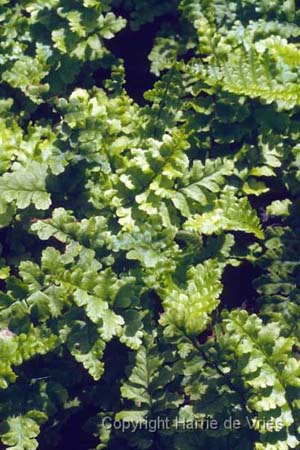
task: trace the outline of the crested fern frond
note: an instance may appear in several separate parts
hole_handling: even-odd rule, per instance
[[[276,65],[270,56],[266,53],[261,54],[252,49],[248,53],[238,50],[228,56],[228,60],[224,61],[219,65],[213,63],[208,70],[208,83],[220,87],[224,90],[237,95],[244,95],[253,98],[259,98],[267,103],[277,102],[280,107],[288,109],[292,108],[300,103],[300,91],[296,73],[287,65],[280,67]]]
[[[190,268],[187,274],[187,282],[185,288],[181,288],[171,281],[167,282],[166,288],[161,290],[161,295],[163,299],[164,312],[161,317],[160,322],[165,327],[165,335],[170,336],[178,335],[182,336],[186,335],[191,336],[196,336],[205,330],[211,319],[210,315],[217,307],[219,303],[219,297],[222,291],[222,286],[220,281],[222,273],[222,266],[215,260],[211,259],[204,262],[204,265],[200,264],[195,267]]]
[[[269,322],[266,326],[258,316],[242,311],[224,312],[221,327],[218,335],[221,345],[228,348],[233,353],[230,358],[237,358],[237,366],[236,370],[240,371],[243,381],[249,391],[248,404],[256,412],[257,420],[253,419],[254,426],[260,434],[261,441],[256,444],[255,449],[266,448],[270,450],[296,448],[300,440],[299,425],[299,405],[294,395],[300,385],[300,362],[293,356],[293,346],[297,340],[291,337],[283,337],[279,322]],[[259,420],[268,417],[273,423],[273,428],[269,429]]]
[[[185,222],[184,227],[185,229],[190,231],[208,235],[227,230],[236,230],[255,234],[259,239],[263,238],[264,234],[261,227],[259,219],[245,198],[237,198],[234,193],[234,188],[226,187],[220,197],[220,199],[215,199],[212,211],[204,212],[202,215],[196,214],[192,216]]]

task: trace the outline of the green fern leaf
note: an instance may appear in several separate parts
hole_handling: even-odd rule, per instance
[[[35,450],[38,446],[37,437],[39,433],[40,429],[38,424],[34,420],[29,417],[24,416],[10,417],[6,422],[9,430],[1,435],[1,440],[6,446],[7,450]]]
[[[222,231],[231,230],[235,230],[242,231],[253,234],[262,240],[264,236],[259,220],[256,214],[249,204],[246,198],[242,198],[238,199],[234,194],[235,190],[227,186],[224,190],[219,199],[214,202],[214,209],[201,215],[197,214],[191,217],[185,222],[184,227],[187,230],[210,235],[210,234],[219,233]]]
[[[45,165],[33,162],[26,168],[21,167],[17,168],[11,173],[7,173],[0,177],[0,190],[1,202],[5,201],[9,203],[16,202],[17,207],[21,209],[25,209],[32,203],[38,209],[45,210],[51,205],[50,195],[47,191],[46,186],[47,168]]]
[[[164,312],[161,317],[160,322],[165,327],[165,334],[168,336],[184,335],[193,336],[197,335],[204,331],[211,320],[210,315],[217,307],[219,303],[219,297],[222,291],[222,286],[220,281],[222,273],[222,266],[215,260],[211,259],[204,262],[205,263],[189,269],[188,274],[187,284],[185,288],[181,288],[172,282],[168,282],[166,289],[162,290],[161,294],[163,301]]]

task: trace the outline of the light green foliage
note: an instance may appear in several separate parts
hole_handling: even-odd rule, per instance
[[[16,154],[22,138],[22,131],[15,121],[11,122],[7,119],[2,118],[0,122],[1,134],[1,146],[2,150],[0,156],[0,173],[2,174],[6,172],[11,166],[11,162]],[[9,102],[9,106],[10,108],[13,102]]]
[[[26,2],[22,9],[19,4],[11,7],[1,6],[1,21],[6,24],[1,33],[1,59],[2,65],[1,78],[11,86],[22,90],[26,97],[35,103],[43,102],[47,93],[56,94],[74,80],[79,71],[80,64],[89,61],[99,60],[108,56],[109,52],[105,46],[104,41],[111,38],[124,27],[126,23],[125,19],[116,16],[113,12],[109,11],[106,2],[78,2],[67,4],[62,1],[54,1],[47,4],[41,2]],[[47,36],[46,43],[43,36]]]
[[[216,194],[222,191],[225,184],[225,177],[233,174],[234,165],[231,160],[218,158],[214,160],[207,159],[204,164],[198,160],[194,161],[191,171],[188,172],[181,182],[183,186],[179,190],[190,199],[191,199],[198,203],[199,202],[202,206],[206,206],[211,198],[211,194]]]
[[[67,211],[63,208],[58,208],[53,211],[52,218],[38,221],[31,226],[31,229],[36,232],[41,240],[48,240],[51,236],[63,243],[80,243],[85,252],[94,256],[96,250],[100,250],[105,245],[109,245],[112,239],[111,233],[108,229],[107,220],[102,216],[96,216],[80,221],[76,220],[72,213]]]
[[[179,48],[178,43],[174,39],[161,37],[157,39],[156,43],[149,56],[151,63],[151,71],[158,77],[162,71],[166,69],[171,69],[175,62],[176,62]]]
[[[166,326],[165,332],[167,336],[180,335],[196,336],[206,329],[210,319],[210,314],[215,310],[219,303],[219,297],[222,291],[222,286],[220,280],[222,273],[221,268],[216,261],[211,259],[206,261],[203,265],[199,265],[190,269],[187,274],[187,286],[182,289],[168,281],[166,288],[162,291],[163,305],[165,311],[162,316],[160,322],[164,326]]]
[[[138,449],[287,450],[300,447],[300,383],[299,346],[300,328],[299,257],[300,131],[299,108],[300,14],[295,1],[221,0],[112,1],[81,0],[0,1],[0,360],[0,441],[10,450],[31,450],[50,447],[78,415],[85,430],[100,438],[96,449]],[[130,77],[125,63],[108,49],[115,46],[107,43],[128,24],[133,31],[160,18],[149,56],[150,69],[158,80],[145,94],[143,107],[130,97]],[[125,432],[103,426],[103,416],[130,424]],[[168,427],[153,432],[147,428],[147,420],[168,419]],[[198,426],[207,417],[217,421],[217,430]],[[221,426],[230,417],[239,422],[238,428]],[[193,422],[191,428],[176,426],[176,422]],[[266,427],[264,420],[271,421],[271,428]]]
[[[25,55],[16,61],[9,71],[5,71],[2,76],[2,79],[13,87],[21,89],[33,102],[41,103],[40,96],[48,91],[49,87],[48,83],[42,83],[42,80],[47,74],[45,61],[40,61]]]
[[[287,199],[280,201],[281,200],[277,200],[273,202],[268,206],[266,210],[269,215],[280,216],[288,216],[289,214],[289,207],[290,207],[292,203],[289,199]]]
[[[220,82],[225,90],[236,95],[245,95],[253,98],[257,97],[262,99],[269,103],[276,101],[282,108],[291,108],[299,103],[299,93],[297,79],[297,74],[292,71],[289,66],[277,67],[267,53],[258,51],[254,48],[249,52],[245,53],[238,50],[229,56],[227,61],[223,61],[219,67],[213,65],[210,69],[208,82],[213,84]]]
[[[35,421],[29,417],[23,416],[9,418],[7,422],[9,429],[2,437],[3,443],[7,446],[6,448],[10,450],[35,450],[38,446],[37,440],[35,439],[39,433],[39,427]]]
[[[249,204],[245,198],[237,199],[234,194],[234,190],[228,188],[221,194],[220,199],[215,201],[212,211],[206,212],[201,215],[192,216],[185,224],[186,230],[195,231],[205,234],[219,233],[228,230],[238,230],[250,233],[254,233],[258,238],[263,238],[263,233],[260,226],[259,220],[255,213],[251,208]]]
[[[258,420],[256,428],[261,434],[262,443],[258,443],[255,448],[259,448],[263,445],[268,449],[289,448],[296,448],[299,443],[298,436],[299,406],[294,395],[300,385],[300,365],[298,360],[292,356],[292,348],[296,341],[294,338],[286,338],[281,335],[280,323],[271,322],[264,326],[261,319],[254,315],[249,316],[245,311],[238,311],[225,315],[223,319],[224,335],[220,336],[221,345],[225,345],[237,359],[238,363],[236,370],[240,371],[244,384],[249,391],[248,404],[252,411],[256,411],[258,419],[266,417],[273,420],[275,425],[271,429],[262,425],[262,422]]]
[[[29,165],[26,167],[16,167],[13,172],[4,174],[0,179],[0,188],[1,202],[14,203],[14,202],[19,209],[26,209],[31,203],[35,205],[37,209],[45,210],[50,207],[51,201],[50,196],[46,189],[46,185],[47,169],[45,165],[42,165],[36,162],[32,162],[29,170]]]

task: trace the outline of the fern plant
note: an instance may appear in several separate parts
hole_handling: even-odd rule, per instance
[[[0,441],[7,450],[51,450],[63,437],[69,424],[96,449],[223,449],[289,450],[300,446],[299,289],[299,35],[299,9],[294,1],[240,0],[236,2],[197,0],[137,2],[133,1],[63,0],[12,2],[0,0],[0,62],[0,242]],[[108,42],[124,28],[138,29],[154,21],[158,31],[149,55],[150,70],[159,78],[145,94],[144,107],[127,94],[126,65]],[[251,289],[246,286],[237,302],[228,297],[228,273],[233,273],[232,286],[244,288],[241,276],[244,267],[251,267],[255,279]]]

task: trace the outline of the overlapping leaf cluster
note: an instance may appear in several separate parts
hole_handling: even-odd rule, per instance
[[[51,447],[63,434],[63,425],[79,413],[98,450],[123,448],[192,450],[204,448],[286,450],[300,446],[299,275],[299,231],[300,131],[299,110],[300,12],[294,1],[222,0],[191,0],[156,2],[80,0],[22,1],[0,1],[0,71],[0,289],[0,439],[7,450],[31,450]],[[133,29],[162,16],[164,26],[159,30],[149,57],[152,71],[158,78],[152,89],[145,93],[146,106],[139,106],[125,91],[126,74],[121,60],[110,52],[106,42],[127,25],[121,13],[128,14]],[[226,272],[235,272],[234,284],[239,282],[239,266],[251,264],[259,275],[254,283],[256,298],[241,297],[236,308],[226,296]],[[126,431],[106,425],[115,421],[126,423]],[[212,419],[218,427],[205,426]],[[150,430],[150,422],[160,424]]]

